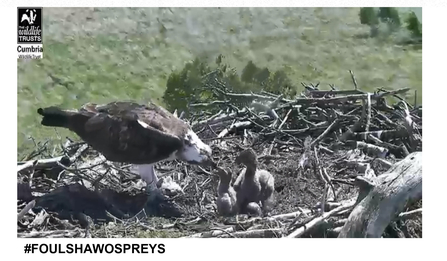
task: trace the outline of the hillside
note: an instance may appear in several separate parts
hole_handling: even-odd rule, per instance
[[[35,142],[51,139],[49,144],[59,147],[65,136],[76,137],[65,131],[41,127],[35,110],[40,106],[60,105],[66,108],[77,107],[86,102],[93,101],[99,103],[117,99],[133,99],[143,102],[152,99],[162,105],[162,97],[170,73],[181,70],[185,64],[196,57],[201,57],[211,62],[220,54],[224,54],[226,62],[240,71],[250,60],[260,67],[267,67],[272,70],[282,69],[297,86],[302,82],[320,83],[321,88],[329,89],[329,83],[341,89],[352,89],[352,81],[348,69],[353,71],[362,90],[374,91],[377,87],[394,88],[408,87],[418,91],[417,102],[422,102],[422,51],[418,48],[396,44],[399,35],[384,39],[368,38],[369,28],[359,23],[358,8],[280,8],[268,9],[252,8],[248,9],[228,8],[162,8],[158,9],[120,8],[111,9],[95,8],[44,8],[44,60],[18,61],[18,161],[22,159],[35,148]],[[407,98],[412,101],[414,92],[408,92]]]

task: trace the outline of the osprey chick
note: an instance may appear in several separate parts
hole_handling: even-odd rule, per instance
[[[265,213],[270,211],[271,205],[273,204],[274,178],[272,174],[266,170],[261,169],[257,169],[258,163],[256,154],[252,148],[242,151],[236,158],[235,163],[245,165],[246,167],[237,178],[233,186],[237,193],[238,203],[239,207],[247,213],[247,207],[250,202],[261,203],[262,209]],[[250,209],[256,209],[256,206],[252,205],[251,204]]]
[[[236,193],[231,184],[230,185],[232,176],[230,172],[221,168],[217,168],[217,173],[220,179],[218,185],[217,190],[218,194],[217,201],[217,210],[219,215],[226,216],[236,215],[238,211],[236,203]]]

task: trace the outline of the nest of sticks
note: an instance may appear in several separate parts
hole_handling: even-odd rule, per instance
[[[234,180],[243,168],[233,162],[239,152],[250,147],[256,151],[260,167],[271,172],[275,179],[274,205],[271,213],[262,217],[239,216],[235,217],[222,217],[216,214],[216,202],[218,178],[212,170],[175,161],[158,164],[156,168],[159,175],[172,177],[183,189],[186,194],[148,203],[144,190],[145,184],[132,171],[131,166],[108,161],[85,143],[68,140],[62,147],[64,153],[57,157],[44,158],[45,144],[36,145],[36,151],[18,165],[18,237],[422,237],[422,106],[413,106],[400,97],[410,89],[380,90],[370,93],[359,90],[320,90],[315,86],[307,86],[297,99],[286,99],[281,95],[266,93],[231,93],[216,85],[212,88],[223,97],[222,101],[191,104],[191,112],[187,117],[180,115],[213,150],[213,156],[219,165],[231,170]]]

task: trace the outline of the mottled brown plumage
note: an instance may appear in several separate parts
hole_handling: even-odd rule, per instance
[[[233,186],[237,194],[237,200],[239,208],[246,211],[247,206],[250,202],[261,203],[262,209],[265,215],[269,211],[273,203],[274,179],[273,175],[266,170],[261,169],[257,169],[258,163],[256,154],[253,149],[248,149],[241,152],[235,159],[236,164],[244,164],[246,167],[237,178]]]
[[[143,105],[132,102],[124,102],[120,101],[101,105],[90,103],[86,104],[78,110],[64,110],[57,107],[39,108],[38,113],[43,116],[41,125],[66,128],[74,132],[96,150],[102,153],[108,160],[136,164],[151,164],[172,157],[172,154],[182,150],[186,142],[184,138],[190,130],[189,126],[163,108],[152,103]]]
[[[215,166],[211,156],[211,148],[200,140],[199,138],[186,123],[163,108],[152,103],[145,105],[124,101],[118,101],[101,105],[90,103],[86,104],[77,110],[65,110],[54,106],[45,108],[40,108],[36,111],[43,116],[41,124],[45,126],[66,128],[74,132],[94,149],[103,154],[105,158],[111,161],[135,164],[138,168],[137,172],[146,183],[150,198],[157,194],[157,185],[158,179],[155,173],[154,164],[161,161],[178,159],[188,163]]]
[[[218,184],[217,191],[218,192],[217,201],[216,200],[218,214],[224,216],[229,216],[237,214],[238,210],[236,202],[236,193],[231,184],[232,175],[229,171],[221,168],[217,168],[217,173],[220,179]]]

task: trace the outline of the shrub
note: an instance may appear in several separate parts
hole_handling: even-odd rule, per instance
[[[379,22],[378,16],[376,11],[375,8],[371,7],[362,7],[364,8],[360,8],[360,11],[359,15],[361,24],[369,25],[370,26],[377,25]]]
[[[187,109],[189,101],[200,100],[201,93],[199,88],[202,87],[202,82],[201,77],[211,71],[207,64],[203,62],[197,57],[195,60],[186,64],[182,71],[177,73],[175,72],[171,73],[167,81],[167,87],[164,94],[163,99],[169,110],[172,111],[176,109]]]
[[[288,98],[294,97],[298,91],[284,71],[278,70],[272,73],[268,68],[259,68],[250,60],[242,71],[240,77],[235,69],[223,63],[221,54],[216,60],[217,67],[212,68],[206,63],[197,58],[193,61],[186,64],[184,68],[179,72],[172,72],[168,78],[167,85],[163,98],[165,104],[170,111],[179,110],[183,110],[188,111],[189,103],[207,102],[224,99],[223,95],[218,92],[212,90],[214,78],[218,78],[219,83],[224,83],[225,87],[221,86],[218,88],[235,93],[245,93],[250,92],[259,93],[263,90],[275,94],[283,94]],[[214,71],[217,72],[213,77],[205,77],[206,81],[202,77]]]
[[[422,26],[415,13],[411,12],[405,20],[406,26],[402,27],[401,19],[397,8],[391,7],[382,7],[378,8],[368,7],[360,8],[359,16],[361,24],[369,25],[371,30],[370,33],[371,37],[376,37],[381,36],[381,38],[387,38],[392,34],[398,33],[395,39],[400,39],[399,42],[404,43],[408,43],[421,42],[422,38]],[[399,29],[403,28],[409,31],[411,35],[406,35],[404,31]],[[402,37],[412,39],[401,40]],[[388,31],[385,29],[388,28]]]
[[[389,26],[390,30],[393,31],[401,27],[401,23],[398,11],[396,8],[390,7],[380,7],[379,10],[378,15],[381,21],[385,23]]]
[[[370,33],[371,37],[374,37],[378,35],[378,29],[379,21],[378,14],[376,9],[372,7],[363,7],[365,8],[360,8],[360,12],[359,15],[361,24],[369,25],[370,27]]]
[[[422,24],[420,23],[418,18],[414,12],[410,12],[406,20],[407,25],[406,28],[411,32],[412,36],[418,38],[422,38]]]

